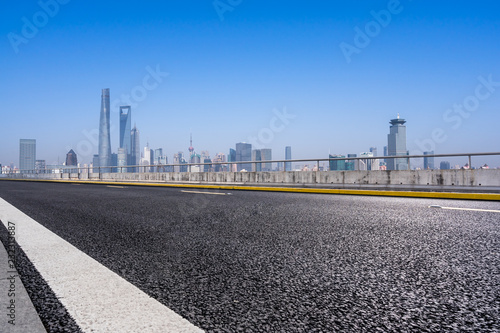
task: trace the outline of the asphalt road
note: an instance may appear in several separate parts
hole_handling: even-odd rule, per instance
[[[202,190],[127,186],[123,187],[0,181],[0,196],[49,229],[199,327],[210,332],[226,331],[299,332],[450,331],[499,332],[500,326],[500,213],[429,208],[432,204],[449,207],[500,210],[500,202],[489,202],[235,191],[208,191],[216,194],[200,194]]]

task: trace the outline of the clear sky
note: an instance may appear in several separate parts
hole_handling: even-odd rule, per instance
[[[19,163],[19,138],[37,139],[37,159],[45,159],[48,164],[63,161],[69,149],[75,149],[80,163],[88,163],[97,150],[101,88],[110,88],[112,104],[112,151],[116,152],[118,144],[118,105],[132,102],[132,122],[139,128],[142,147],[163,148],[171,163],[177,151],[187,152],[191,130],[196,151],[208,150],[212,156],[219,152],[227,153],[238,142],[251,142],[273,149],[273,159],[283,159],[285,146],[292,146],[294,158],[327,158],[329,154],[361,153],[373,146],[382,154],[389,130],[389,120],[399,113],[407,122],[407,146],[412,154],[433,148],[436,153],[500,151],[500,2],[492,1],[287,1],[232,0],[176,1],[94,1],[43,0],[9,2],[0,13],[1,126],[0,164]],[[500,158],[483,160],[500,167]]]

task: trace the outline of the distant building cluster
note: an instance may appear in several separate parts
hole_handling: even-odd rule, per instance
[[[310,167],[306,165],[292,167],[292,163],[286,160],[292,160],[292,146],[285,146],[285,162],[275,163],[267,162],[274,160],[271,148],[253,149],[252,144],[243,142],[236,143],[234,149],[230,148],[227,155],[219,151],[212,159],[208,151],[195,152],[191,133],[187,157],[182,150],[174,154],[169,166],[169,161],[162,148],[151,149],[148,142],[142,150],[140,144],[140,133],[136,126],[132,127],[132,108],[128,105],[119,106],[119,146],[116,153],[112,153],[110,131],[110,90],[106,88],[101,91],[101,102],[98,143],[98,154],[94,155],[90,164],[79,165],[77,154],[72,149],[68,152],[64,163],[48,165],[45,160],[36,160],[36,139],[20,139],[19,154],[19,168],[13,164],[0,166],[1,173],[18,172],[48,172],[52,173],[67,172],[75,172],[76,168],[83,167],[89,172],[203,172],[220,171],[243,172],[294,171],[320,171],[327,170],[338,171],[371,170],[410,170],[406,140],[406,121],[398,116],[390,121],[389,133],[387,137],[387,145],[383,147],[383,156],[378,157],[377,147],[370,147],[368,152],[344,154],[329,154],[329,162],[327,166],[316,164]],[[425,151],[423,155],[423,169],[430,170],[436,169],[434,151]],[[438,169],[467,169],[471,168],[468,163],[461,165],[451,165],[449,161],[440,161]],[[484,164],[480,169],[489,169],[489,165]]]

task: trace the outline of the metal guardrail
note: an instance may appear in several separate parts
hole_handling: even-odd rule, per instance
[[[191,172],[192,166],[203,166],[207,165],[212,166],[219,165],[224,166],[225,164],[230,172],[231,165],[246,164],[258,165],[279,163],[315,162],[319,171],[320,167],[320,162],[330,161],[369,160],[406,159],[407,169],[410,170],[410,160],[417,158],[450,157],[468,157],[468,166],[472,166],[472,157],[479,156],[500,156],[500,152],[485,152],[483,153],[468,153],[446,154],[420,155],[375,156],[349,157],[326,158],[318,159],[271,160],[253,161],[194,163],[168,164],[140,165],[123,166],[81,167],[68,166],[64,168],[33,170],[12,170],[6,174],[48,174],[59,173],[63,174],[74,173],[80,174],[99,173],[99,174],[112,172],[117,173],[130,172],[128,169],[137,170],[133,172],[150,172],[154,173],[163,172],[173,172],[176,168],[180,169],[175,172]]]

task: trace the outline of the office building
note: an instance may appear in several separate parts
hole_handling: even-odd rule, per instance
[[[434,157],[432,156],[428,156],[430,157],[424,157],[424,169],[427,170],[433,170],[434,168]],[[434,155],[434,151],[427,151],[423,153],[425,154],[423,155]]]
[[[388,156],[402,156],[407,155],[406,142],[406,126],[404,125],[406,122],[404,119],[400,119],[399,114],[398,114],[397,118],[390,121],[390,132],[388,135]],[[392,158],[387,160],[387,170],[408,170],[407,159],[405,158]]]
[[[346,160],[330,160],[329,163],[329,170],[332,171],[337,171],[346,170]],[[331,155],[330,153],[329,158],[332,159],[341,158],[345,158],[345,156],[343,155]]]
[[[252,158],[252,146],[251,144],[243,143],[237,143],[236,146],[236,162],[251,162]],[[241,164],[237,164],[237,171],[239,172],[243,170],[247,171],[251,171],[252,169],[252,164],[250,163],[239,163]]]
[[[292,155],[291,146],[286,146],[285,149],[285,160],[290,160],[292,159]],[[290,162],[285,162],[285,171],[292,171],[292,163]]]
[[[98,148],[99,160],[99,165],[102,167],[112,166],[111,155],[110,128],[110,92],[108,88],[102,89],[101,102],[100,118],[99,129],[99,144]],[[109,172],[109,169],[101,169],[102,172]]]
[[[119,139],[118,162],[118,166],[127,166],[131,161],[132,144],[132,140],[131,135],[132,135],[131,126],[131,106],[120,106],[119,111],[119,116],[120,128]],[[126,167],[122,170],[126,173]]]
[[[119,148],[123,148],[127,150],[127,155],[131,153],[131,106],[120,106],[120,115],[119,113],[120,121],[120,131],[119,144]]]
[[[36,152],[36,139],[20,139],[19,168],[20,171],[29,170],[35,170]]]
[[[229,150],[228,158],[228,162],[236,162],[236,150],[231,148]],[[229,172],[236,172],[237,170],[237,164],[229,164]]]
[[[258,161],[262,161],[261,150],[257,150],[252,150],[252,161],[256,162]],[[262,163],[252,163],[252,171],[257,172],[263,171],[262,170]]]
[[[139,131],[135,125],[131,131],[131,145],[130,160],[127,164],[132,165],[138,166],[141,162],[140,141],[140,135]],[[133,168],[133,172],[138,172],[138,168]]]
[[[346,160],[345,165],[346,170],[350,171],[354,171],[357,170],[356,167],[356,161],[358,160]],[[357,154],[348,154],[347,158],[353,158],[357,157]]]
[[[35,170],[42,171],[40,170],[45,170],[46,168],[46,161],[44,160],[36,160],[35,163]]]
[[[260,150],[261,152],[261,160],[264,161],[271,161],[272,159],[272,149],[268,148],[264,148]],[[262,163],[261,171],[269,172],[272,171],[272,163],[268,162],[263,162],[265,163]]]
[[[443,170],[449,170],[450,168],[450,162],[448,161],[441,161],[440,164],[440,169]]]
[[[66,161],[65,165],[68,166],[77,166],[78,164],[77,160],[77,156],[75,152],[72,149],[67,153],[66,157]]]

